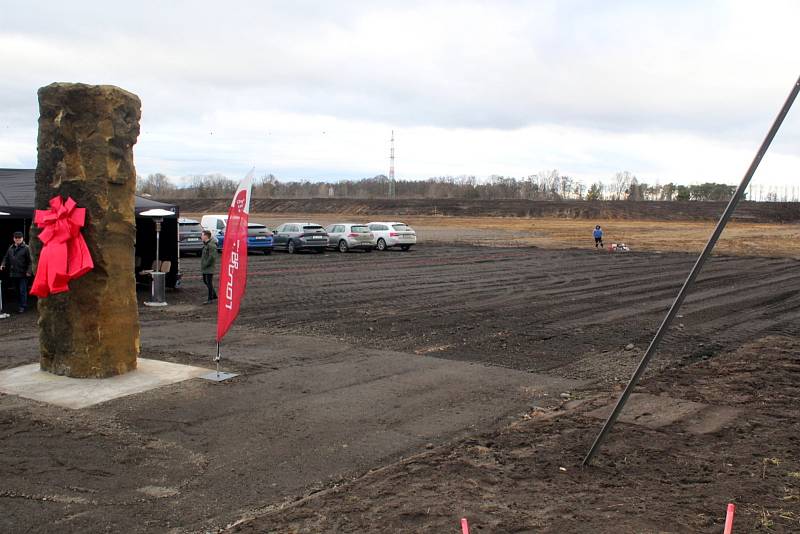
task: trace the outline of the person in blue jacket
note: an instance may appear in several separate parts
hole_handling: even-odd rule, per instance
[[[596,226],[593,232],[593,236],[595,240],[595,246],[597,249],[598,245],[601,249],[603,246],[602,238],[603,236],[603,232],[600,225],[596,225]]]

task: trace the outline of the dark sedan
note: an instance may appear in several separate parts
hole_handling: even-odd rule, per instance
[[[201,237],[203,229],[199,222],[195,220],[186,218],[178,218],[178,227],[179,251],[181,255],[190,254],[195,254],[199,255],[202,253],[203,243]]]
[[[319,224],[308,222],[289,222],[281,225],[274,231],[274,248],[281,250],[285,250],[289,253],[293,253],[301,250],[312,250],[318,253],[324,253],[328,243],[328,235],[323,227]]]

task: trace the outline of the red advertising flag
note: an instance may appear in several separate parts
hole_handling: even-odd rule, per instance
[[[247,274],[247,250],[249,209],[253,171],[251,170],[238,187],[228,212],[228,218],[225,230],[220,277],[218,305],[218,319],[216,341],[220,342],[237,316],[245,290]]]

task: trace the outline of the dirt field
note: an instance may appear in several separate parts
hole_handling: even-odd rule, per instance
[[[599,219],[496,217],[464,217],[407,215],[398,218],[414,227],[423,242],[433,241],[509,247],[530,246],[552,249],[577,248],[584,249],[593,246],[592,231],[596,223],[604,228],[605,245],[622,242],[627,244],[635,251],[700,253],[717,223],[712,220],[688,221],[684,220],[660,221],[637,219]],[[800,258],[800,223],[759,223],[734,221],[727,226],[715,249],[715,254],[750,256]],[[387,220],[384,214],[337,215],[328,213],[284,213],[278,214],[254,213],[251,219],[273,226],[289,220],[310,220],[324,224],[348,220],[358,221]],[[186,213],[187,217],[201,218],[201,213]]]
[[[462,234],[462,227],[477,231],[476,241],[481,244],[526,245],[555,249],[568,248],[585,248],[592,245],[591,233],[595,224],[600,224],[604,231],[604,244],[624,242],[636,251],[687,252],[700,253],[717,223],[713,221],[662,221],[657,223],[645,220],[598,220],[589,222],[578,219],[548,218],[540,219],[502,218],[412,217],[410,221],[425,233],[434,233],[444,230]],[[733,222],[728,225],[715,248],[716,254],[731,255],[799,258],[800,254],[800,224],[757,223]]]
[[[382,255],[365,253],[288,256],[280,253],[278,266],[272,261],[254,263],[248,288],[248,302],[270,300],[273,306],[244,309],[239,324],[269,324],[283,332],[335,336],[353,344],[483,363],[539,372],[556,368],[577,378],[595,377],[594,358],[596,351],[620,349],[629,343],[643,344],[649,340],[695,260],[694,254],[627,253],[613,254],[591,248],[580,250],[552,250],[442,245],[449,238],[447,229],[436,229],[434,236],[440,243],[403,253],[394,249]],[[676,331],[665,346],[664,354],[706,353],[712,347],[733,347],[770,332],[798,332],[800,275],[796,261],[779,258],[740,258],[723,256],[712,259],[686,303]],[[575,360],[585,358],[590,369],[584,372]],[[607,359],[615,355],[604,354],[600,371],[604,376]],[[186,278],[195,278],[187,261]],[[419,239],[427,239],[424,226]],[[731,310],[747,310],[732,315]]]
[[[485,234],[481,227],[461,232],[420,224],[421,245],[409,252],[251,255],[247,298],[224,354],[229,367],[244,375],[225,385],[194,381],[72,412],[9,396],[0,396],[0,502],[2,531],[195,532],[222,529],[249,532],[458,532],[458,518],[467,516],[477,532],[719,532],[726,502],[739,503],[738,531],[791,532],[800,529],[800,474],[797,419],[800,292],[799,263],[791,258],[715,257],[704,271],[625,419],[618,425],[594,468],[579,470],[580,460],[601,424],[602,410],[625,381],[695,258],[693,254],[644,252],[612,254],[588,248],[568,250],[497,246],[528,231],[507,227],[494,247],[424,242],[425,238],[464,242]],[[163,310],[141,309],[143,356],[199,365],[211,363],[214,310],[204,305],[197,258],[183,259],[184,289],[168,295],[170,306]],[[3,369],[36,360],[35,316],[14,316],[0,334]]]

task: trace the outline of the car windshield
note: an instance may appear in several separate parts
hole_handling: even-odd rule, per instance
[[[411,229],[408,225],[404,224],[396,224],[392,225],[395,230],[400,231],[410,231]]]
[[[179,228],[180,226],[180,232],[201,232],[202,228],[200,224],[196,223],[180,223]]]
[[[304,231],[310,231],[317,232],[324,231],[324,227],[317,225],[304,225],[303,228]]]
[[[262,224],[256,223],[249,223],[248,226],[248,228],[253,229],[266,229],[266,226]]]
[[[355,226],[355,225],[351,227],[351,231],[355,233],[365,233],[369,232],[369,231],[368,227],[364,225],[362,226]]]

